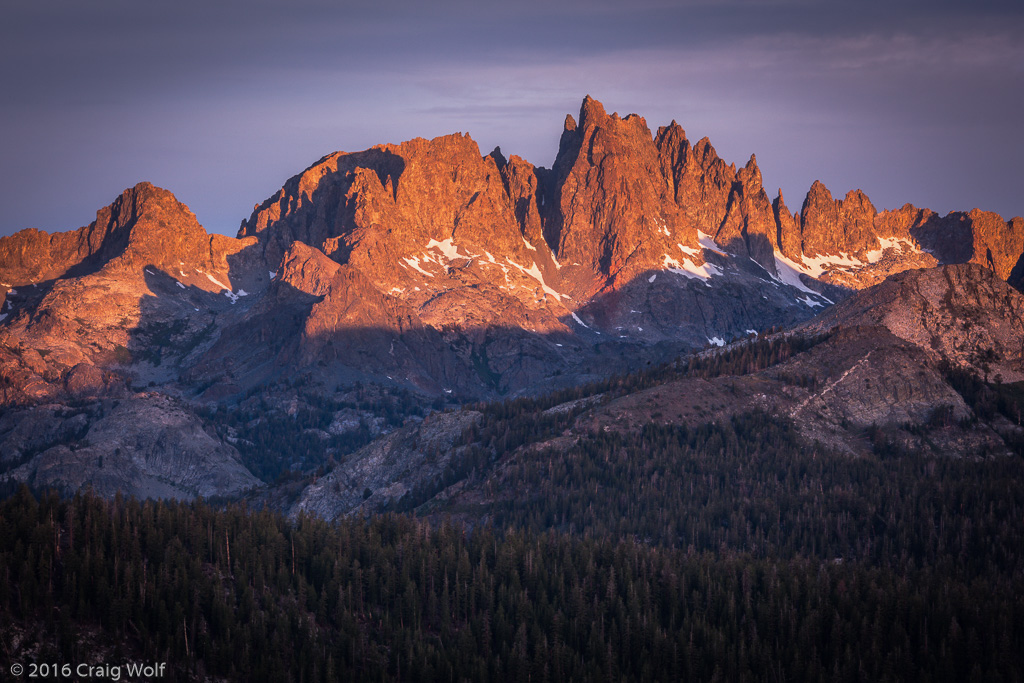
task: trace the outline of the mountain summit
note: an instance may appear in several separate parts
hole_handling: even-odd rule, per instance
[[[676,121],[652,131],[642,116],[608,113],[599,101],[586,97],[577,116],[566,116],[554,165],[548,170],[496,149],[484,155],[468,134],[457,134],[326,155],[255,207],[234,238],[206,234],[194,215],[169,192],[144,182],[126,191],[84,228],[54,235],[28,229],[0,241],[0,402],[9,407],[75,401],[136,400],[142,391],[182,398],[175,411],[203,405],[239,406],[254,395],[294,396],[297,384],[331,397],[368,385],[437,403],[532,394],[573,386],[673,358],[688,351],[807,320],[862,289],[908,269],[970,262],[1015,285],[1023,278],[1024,222],[977,210],[943,216],[910,205],[880,213],[859,189],[838,200],[817,181],[793,214],[780,194],[771,199],[754,155],[741,167],[723,161],[706,138],[692,144]]]
[[[40,362],[26,365],[24,354],[8,357],[8,400],[29,399],[21,387],[34,385],[31,395],[59,395],[70,369],[81,363],[108,370],[117,348],[129,350],[132,362],[118,364],[121,378],[202,386],[205,398],[228,398],[284,376],[306,373],[329,389],[356,381],[380,382],[440,396],[490,396],[563,386],[781,324],[799,323],[857,290],[907,268],[974,262],[1013,282],[1024,245],[1024,223],[976,210],[942,217],[912,205],[880,213],[859,189],[837,201],[819,181],[810,188],[799,213],[791,214],[780,194],[770,200],[754,155],[741,169],[722,160],[707,138],[692,144],[675,121],[652,133],[642,116],[608,114],[600,102],[587,96],[576,118],[567,115],[553,169],[541,168],[496,149],[485,155],[466,133],[328,155],[291,179],[242,221],[237,239],[207,235],[190,211],[168,192],[144,182],[126,191],[88,227],[54,235],[28,230],[0,240],[0,280],[6,288],[3,338],[7,347],[50,350]],[[182,350],[160,352],[173,368],[152,369],[143,361],[157,325],[178,328]]]

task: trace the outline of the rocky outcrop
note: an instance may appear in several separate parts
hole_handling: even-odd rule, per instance
[[[1009,279],[1012,272],[1019,264],[1024,248],[1024,219],[1017,217],[1005,222],[998,214],[974,209],[966,215],[971,224],[972,242],[972,254],[970,262],[982,265],[996,273],[998,277],[1005,280]]]
[[[1004,382],[1024,381],[1024,296],[999,278],[992,270],[975,264],[960,264],[898,273],[879,285],[846,300],[806,324],[808,330],[823,330],[854,325],[879,326],[929,352],[937,359],[943,359],[970,369],[987,378],[999,377]]]
[[[197,496],[235,496],[261,484],[242,464],[235,448],[209,435],[198,418],[174,399],[158,394],[142,394],[70,409],[45,406],[18,411],[0,418],[0,440],[5,472],[0,477],[70,492],[89,487],[101,495],[112,496],[119,491],[140,498],[168,498],[191,499]]]
[[[273,197],[256,207],[251,217],[240,226],[239,237],[258,236],[268,263],[276,263],[295,240],[323,250],[327,255],[342,263],[350,261],[372,277],[385,278],[390,274],[382,271],[400,257],[421,251],[431,240],[439,242],[450,240],[466,247],[478,247],[525,261],[527,248],[523,243],[523,234],[494,156],[481,156],[476,143],[467,135],[456,134],[428,140],[418,138],[399,145],[384,145],[356,154],[337,153],[327,157],[292,179]]]
[[[736,173],[734,167],[727,164],[718,156],[708,138],[702,138],[695,146],[689,143],[682,128],[674,120],[669,126],[659,129],[655,142],[660,154],[665,175],[669,181],[674,201],[692,228],[713,236],[717,232],[725,216]]]
[[[176,378],[170,359],[179,360],[212,331],[213,320],[248,294],[242,283],[254,291],[269,279],[269,273],[253,265],[247,252],[256,239],[239,240],[207,234],[190,210],[167,191],[142,182],[96,213],[96,221],[84,229],[47,238],[43,233],[23,232],[0,241],[0,276],[8,287],[0,320],[0,400],[7,404],[96,396],[119,396],[133,379],[145,382]],[[75,249],[55,248],[74,243]]]
[[[390,503],[397,502],[417,488],[426,488],[440,478],[455,456],[462,451],[454,447],[465,430],[480,421],[481,413],[474,411],[433,414],[420,424],[403,427],[349,456],[329,473],[305,488],[290,512],[293,517],[303,513],[330,519],[349,514],[367,514],[381,510]]]
[[[566,120],[553,170],[557,200],[554,230],[549,233],[557,242],[556,256],[563,264],[581,269],[575,276],[574,298],[588,298],[605,287],[609,280],[621,286],[659,262],[662,256],[676,250],[676,243],[695,247],[697,243],[695,231],[686,225],[670,194],[671,187],[662,172],[663,164],[644,119],[634,114],[621,119],[617,114],[608,115],[600,103],[588,96],[581,107],[579,124],[569,115]]]
[[[810,257],[833,254],[853,254],[877,247],[877,242],[873,227],[877,212],[866,196],[859,190],[850,191],[843,200],[835,200],[827,188],[816,180],[805,198],[800,214],[800,245],[802,254]],[[788,244],[794,243],[791,237],[782,241]],[[795,259],[799,254],[790,253],[785,255]]]
[[[795,259],[801,255],[802,249],[799,226],[801,221],[799,213],[791,214],[785,203],[781,189],[779,189],[775,201],[774,199],[772,205],[777,231],[777,242],[780,252],[791,259]]]
[[[748,257],[759,264],[773,275],[777,275],[774,253],[779,250],[778,236],[779,230],[776,223],[774,210],[762,185],[762,176],[753,154],[747,165],[736,174],[736,179],[730,192],[727,211],[720,228],[715,234],[715,241],[730,251]]]
[[[996,214],[975,209],[968,213],[954,212],[944,216],[907,204],[898,209],[878,212],[864,193],[859,190],[850,191],[843,200],[835,200],[824,185],[816,181],[807,194],[800,214],[789,215],[780,193],[773,206],[781,254],[797,264],[815,264],[804,271],[825,281],[853,289],[861,289],[877,284],[893,273],[941,264],[976,263],[996,272],[1003,280],[1010,280],[1024,250],[1024,220],[1018,217],[1006,222]],[[1023,264],[1017,272],[1024,273]]]

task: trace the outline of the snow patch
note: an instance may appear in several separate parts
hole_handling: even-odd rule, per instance
[[[698,241],[702,248],[712,251],[722,256],[726,256],[726,253],[721,248],[713,239],[711,236],[698,230]]]
[[[7,294],[9,296],[13,296],[18,294],[17,290],[12,288],[12,289],[9,290]]]
[[[810,307],[824,307],[824,305],[819,302],[814,300],[809,296],[806,296],[801,298],[797,298],[797,301],[801,302]]]
[[[708,263],[698,266],[689,259],[685,259],[681,263],[667,254],[662,256],[662,267],[669,271],[686,277],[692,279],[702,279],[707,286],[711,286],[708,280],[713,276],[717,276],[722,274],[722,270],[713,264]]]
[[[756,336],[758,335],[757,331],[752,329],[748,329],[744,332],[746,332],[746,334],[752,334]]]
[[[185,285],[183,284],[179,281],[175,281],[175,283],[178,287],[182,289],[186,289]]]
[[[415,256],[410,258],[403,258],[402,260],[409,266],[413,268],[423,274],[429,277],[433,277],[433,274],[425,270],[419,265],[420,261],[419,257]]]
[[[452,239],[450,238],[439,242],[433,239],[429,240],[426,246],[427,251],[433,248],[438,249],[449,261],[458,257],[458,247],[454,244]]]
[[[0,321],[2,321],[8,317],[8,313],[4,313],[0,314]]]
[[[809,257],[803,254],[801,259],[805,266],[801,271],[817,279],[827,270],[838,268],[857,268],[862,267],[867,264],[859,259],[852,257],[845,253],[831,255],[820,255],[816,257]],[[882,256],[879,250],[877,257],[872,262],[877,261]]]
[[[716,336],[708,338],[709,343],[713,344],[713,345],[721,347],[725,345],[725,339]]]
[[[915,245],[904,240],[891,237],[886,238],[878,238],[880,248],[866,253],[865,257],[869,263],[875,263],[879,261],[886,250],[891,248],[898,252],[902,252],[906,251],[910,253],[917,254],[928,253]]]
[[[531,267],[527,269],[508,259],[508,263],[539,282],[544,292],[553,296],[557,301],[561,301],[563,295],[548,286],[535,262],[532,263]]]
[[[650,278],[648,278],[648,282],[651,283],[652,283],[656,280],[657,274],[652,274]]]
[[[270,280],[272,280],[277,277],[277,272],[273,271],[268,271],[268,275]]]
[[[701,250],[690,247],[685,246],[677,243],[677,247],[686,254],[690,256],[695,256],[699,254]]]
[[[926,253],[918,247],[904,240],[893,237],[877,238],[879,248],[864,252],[863,259],[841,252],[834,254],[827,254],[811,257],[801,254],[800,263],[791,262],[795,269],[817,279],[826,271],[839,269],[844,270],[861,268],[880,261],[886,250],[892,249],[898,252],[919,253]]]
[[[778,277],[773,276],[774,279],[806,293],[820,297],[829,303],[834,303],[826,297],[806,286],[800,278],[800,273],[810,275],[809,269],[806,266],[802,267],[793,261],[782,255],[779,251],[774,252],[776,268],[778,273]]]
[[[536,252],[538,250],[523,237],[523,242],[527,249],[531,250]]]
[[[231,288],[221,282],[208,273],[204,273],[209,280],[213,283],[226,290],[231,291]],[[201,272],[203,271],[198,271]]]
[[[592,329],[587,325],[579,318],[575,312],[571,312],[571,315],[574,320],[579,324],[588,329]]]

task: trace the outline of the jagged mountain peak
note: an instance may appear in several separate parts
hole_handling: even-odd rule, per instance
[[[186,264],[190,267],[209,269],[221,268],[226,253],[237,251],[242,246],[227,238],[208,235],[192,211],[169,191],[146,181],[125,190],[109,205],[98,210],[94,222],[75,231],[49,234],[43,231],[27,230],[0,239],[0,280],[11,285],[36,284],[71,275],[75,276],[105,268],[125,271],[139,277],[145,265],[170,270]]]
[[[253,397],[353,391],[358,386],[444,403],[528,394],[577,385],[814,317],[807,330],[846,330],[788,371],[804,373],[835,360],[843,366],[830,378],[841,384],[826,396],[766,374],[739,390],[749,406],[761,406],[767,391],[779,392],[788,415],[829,414],[824,434],[846,421],[863,427],[890,409],[889,419],[921,419],[940,402],[956,401],[934,364],[944,359],[1006,381],[1024,379],[1024,299],[1002,280],[1024,281],[1024,222],[977,210],[941,215],[909,205],[880,213],[860,189],[837,198],[816,180],[796,214],[788,209],[781,191],[771,200],[754,153],[741,168],[722,159],[707,137],[693,144],[675,121],[652,132],[636,113],[621,117],[588,95],[576,117],[567,115],[555,162],[550,170],[494,149],[487,154],[464,132],[326,155],[290,179],[241,223],[237,239],[207,234],[191,211],[169,192],[146,182],[123,191],[90,225],[68,233],[21,232],[0,243],[0,405],[95,402],[97,425],[106,400],[147,407],[104,424],[119,431],[129,419],[144,433],[172,417],[195,437],[191,452],[212,451],[230,491],[251,483],[224,441],[205,439],[188,403],[238,404]],[[54,451],[21,474],[54,464],[64,472],[97,474],[97,467],[68,447]],[[892,412],[892,392],[870,385],[874,373],[911,390]],[[678,417],[694,407],[689,395],[705,386],[692,383],[680,390]],[[61,434],[79,427],[61,417],[52,422]],[[154,400],[160,392],[182,397],[180,406]],[[139,452],[166,454],[149,440]],[[719,385],[716,402],[730,389]]]
[[[484,155],[469,134],[459,133],[326,155],[288,181],[243,221],[236,240],[207,235],[191,212],[166,191],[144,183],[125,192],[87,228],[58,237],[24,234],[0,241],[0,255],[24,253],[26,243],[62,268],[50,268],[48,276],[86,287],[90,281],[68,278],[68,267],[91,257],[97,265],[134,274],[134,284],[125,291],[124,320],[140,320],[139,297],[151,292],[169,311],[204,311],[204,299],[177,300],[164,294],[223,295],[220,306],[241,304],[213,326],[227,337],[199,345],[189,358],[188,381],[221,383],[211,394],[226,396],[263,377],[317,363],[316,354],[332,347],[331,336],[348,334],[346,325],[380,315],[380,329],[363,340],[395,338],[397,355],[377,358],[375,366],[394,382],[462,390],[517,391],[567,377],[547,373],[548,368],[568,369],[566,343],[698,346],[805,319],[856,290],[906,268],[967,261],[981,263],[1005,278],[1019,265],[1024,227],[978,210],[944,217],[913,207],[879,213],[860,189],[836,199],[820,180],[812,185],[799,213],[789,212],[781,193],[770,199],[754,153],[740,169],[720,158],[707,137],[693,144],[677,121],[651,132],[642,116],[609,114],[599,101],[587,95],[576,117],[568,115],[555,162],[549,170],[495,149]],[[402,348],[430,348],[442,338],[455,355],[431,367],[402,362]],[[228,383],[222,368],[253,362],[258,355],[261,372],[234,372]],[[331,368],[350,362],[336,353],[321,360]],[[334,306],[345,305],[352,315],[335,315]],[[265,345],[265,353],[250,353],[251,344]],[[454,379],[470,367],[475,377]],[[303,342],[274,341],[289,334]],[[503,351],[487,351],[499,339]]]
[[[584,97],[579,114],[579,126],[584,129],[597,125],[603,121],[608,116],[602,103],[592,97],[589,94]]]

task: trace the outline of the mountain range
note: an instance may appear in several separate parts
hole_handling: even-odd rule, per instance
[[[802,438],[854,456],[884,446],[965,455],[1016,452],[1022,431],[1005,401],[1024,376],[1022,303],[1024,220],[977,210],[940,215],[911,205],[879,212],[858,189],[838,199],[816,181],[795,213],[767,193],[754,155],[742,168],[721,159],[707,138],[692,144],[675,121],[654,131],[636,113],[622,118],[587,96],[577,117],[567,115],[552,169],[480,149],[468,135],[459,134],[324,156],[254,208],[234,238],[207,233],[192,212],[168,191],[144,182],[123,192],[87,226],[60,234],[26,230],[0,240],[0,478],[71,490],[89,486],[105,496],[121,490],[143,497],[260,496],[283,509],[326,516],[407,506],[460,510],[489,498],[480,491],[514,485],[501,479],[517,459],[540,449],[567,449],[596,433],[639,430],[646,424],[696,424],[757,410],[795,421]],[[516,399],[562,430],[485,456],[487,472],[471,485],[451,473],[483,464],[472,433],[490,418],[484,403]],[[734,370],[708,374],[716,363]]]

